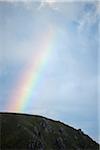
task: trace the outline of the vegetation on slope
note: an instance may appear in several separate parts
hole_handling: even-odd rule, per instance
[[[24,114],[8,113],[0,113],[0,114],[1,136],[0,141],[2,150],[9,150],[7,149],[16,150],[98,150],[100,146],[87,135],[84,134],[80,129],[78,130],[75,129],[58,121],[54,121],[50,119],[45,118],[40,116],[28,115]]]

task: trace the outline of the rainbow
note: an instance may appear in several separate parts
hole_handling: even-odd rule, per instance
[[[22,111],[20,112],[24,111],[27,106],[28,103],[30,103],[30,97],[36,88],[39,84],[42,79],[42,74],[47,64],[48,58],[50,55],[52,50],[52,46],[54,39],[54,33],[52,27],[50,27],[48,31],[48,33],[45,33],[45,37],[42,38],[41,43],[39,43],[39,47],[35,55],[35,59],[34,56],[31,57],[29,65],[27,69],[22,73],[21,77],[20,77],[15,89],[13,90],[12,95],[10,98],[10,102],[9,104],[8,111],[18,112]]]

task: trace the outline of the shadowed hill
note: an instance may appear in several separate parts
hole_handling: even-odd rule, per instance
[[[1,150],[98,150],[100,146],[87,135],[84,134],[81,130],[82,129],[77,130],[73,128],[58,121],[56,121],[39,116],[22,114],[12,113],[0,113],[0,136],[1,134],[0,140],[1,146],[0,144]]]

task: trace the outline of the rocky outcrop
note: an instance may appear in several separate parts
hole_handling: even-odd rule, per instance
[[[98,150],[100,146],[87,135],[84,134],[81,129],[77,130],[73,128],[58,121],[54,121],[43,117],[38,116],[21,114],[9,113],[0,113],[0,114],[1,136],[0,140],[1,146],[1,150],[47,150]]]

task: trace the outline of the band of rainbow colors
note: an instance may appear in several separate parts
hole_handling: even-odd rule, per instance
[[[30,64],[26,70],[27,71],[23,72],[20,78],[16,87],[17,90],[14,90],[10,99],[10,103],[8,109],[8,111],[18,112],[22,111],[20,112],[24,111],[27,106],[27,103],[30,103],[30,97],[31,95],[34,91],[37,85],[37,83],[39,83],[42,78],[41,79],[42,75],[41,74],[46,66],[46,65],[48,61],[48,57],[49,57],[52,50],[52,45],[54,41],[54,33],[52,28],[51,26],[48,30],[48,32],[44,33],[44,37],[42,39],[40,44],[39,42],[39,47],[35,55],[35,57],[31,57]]]

